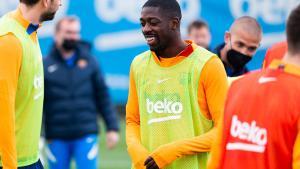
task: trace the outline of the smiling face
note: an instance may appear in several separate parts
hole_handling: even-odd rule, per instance
[[[142,31],[147,43],[152,51],[160,51],[166,49],[169,45],[171,41],[172,37],[177,36],[172,28],[172,23],[170,17],[167,16],[162,14],[162,9],[161,11],[159,7],[145,7],[142,9],[140,21],[142,27]]]

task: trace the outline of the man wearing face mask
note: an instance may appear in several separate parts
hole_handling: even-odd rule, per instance
[[[225,42],[217,47],[214,52],[218,54],[222,61],[225,67],[228,77],[234,77],[242,75],[248,72],[246,65],[252,58],[256,52],[260,44],[262,37],[262,30],[258,22],[253,18],[249,16],[244,16],[235,20],[231,26],[229,32],[226,32],[224,38]]]
[[[77,169],[97,169],[98,145],[98,114],[101,114],[106,124],[106,136],[107,146],[110,150],[117,144],[119,135],[118,134],[119,127],[117,117],[109,97],[108,90],[105,84],[103,76],[99,70],[99,66],[95,58],[91,56],[89,43],[80,41],[80,23],[78,19],[74,17],[65,17],[58,22],[56,26],[55,39],[55,43],[51,52],[44,60],[45,84],[44,119],[45,135],[47,142],[47,147],[46,152],[48,159],[50,169],[66,169],[70,168],[70,160],[74,157]]]

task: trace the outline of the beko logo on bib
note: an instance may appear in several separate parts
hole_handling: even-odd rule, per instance
[[[265,128],[261,128],[257,126],[256,121],[252,121],[251,123],[245,122],[243,122],[239,120],[237,115],[233,115],[230,131],[230,134],[232,137],[240,139],[242,141],[246,141],[250,142],[250,144],[243,142],[228,143],[226,148],[228,149],[226,150],[239,150],[255,152],[259,153],[263,153],[265,150],[265,146],[267,143],[267,131]]]
[[[183,109],[183,106],[181,102],[177,102],[169,101],[166,99],[162,100],[164,101],[159,101],[153,102],[149,99],[146,99],[147,108],[147,112],[151,114],[151,113],[155,112],[156,113],[169,113],[178,114],[182,113]]]
[[[147,98],[146,101],[146,110],[149,115],[149,117],[148,124],[157,123],[168,121],[181,119],[181,114],[183,111],[183,104],[180,102],[170,101],[167,99],[159,100],[154,102]]]

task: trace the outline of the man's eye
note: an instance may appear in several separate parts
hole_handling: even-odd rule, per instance
[[[249,47],[248,50],[252,52],[256,51],[257,47]]]
[[[157,22],[151,22],[149,23],[153,26],[155,26],[159,23]]]
[[[154,19],[150,21],[150,24],[153,26],[157,25],[158,23],[159,25],[159,21],[158,20],[154,20]]]
[[[239,42],[238,44],[237,42],[237,46],[241,48],[242,47],[244,47],[244,44]]]

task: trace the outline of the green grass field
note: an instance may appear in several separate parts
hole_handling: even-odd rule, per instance
[[[131,162],[127,152],[127,149],[125,141],[125,121],[123,120],[122,119],[120,124],[121,126],[120,141],[118,145],[115,149],[111,150],[109,150],[106,148],[105,137],[105,132],[103,131],[104,127],[103,128],[103,123],[101,123],[102,132],[101,133],[100,144],[99,149],[100,147],[100,158],[99,156],[100,169],[130,169]]]

